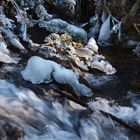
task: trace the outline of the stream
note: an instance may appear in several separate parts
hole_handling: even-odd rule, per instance
[[[24,14],[18,8],[17,12],[22,26],[26,29],[26,23],[28,23],[28,35],[26,39],[26,31],[21,31],[25,36],[25,40],[22,40],[17,28],[8,30],[4,25],[0,25],[0,33],[3,32],[1,42],[6,38],[6,43],[11,39],[18,37],[25,48],[13,48],[14,45],[9,43],[7,48],[10,50],[10,57],[13,58],[14,62],[18,61],[18,63],[8,63],[0,62],[0,140],[77,140],[140,140],[140,58],[134,55],[131,48],[127,46],[115,44],[107,47],[99,45],[99,51],[95,52],[94,55],[99,54],[105,57],[105,61],[110,66],[115,68],[113,73],[109,75],[99,69],[89,69],[87,72],[73,62],[73,52],[67,54],[66,49],[67,45],[65,42],[71,43],[71,49],[68,51],[84,48],[85,46],[75,41],[71,40],[71,36],[65,35],[65,28],[61,26],[61,22],[67,25],[70,33],[76,31],[84,34],[74,37],[76,38],[85,39],[85,31],[82,29],[69,24],[57,19],[53,27],[51,27],[51,23],[47,24],[50,30],[46,32],[45,27],[39,27],[39,25],[45,18],[56,17],[49,15],[46,10],[44,18],[36,16],[42,12],[41,10],[35,14],[32,8],[26,10],[29,15],[28,20],[33,17],[36,23],[27,21]],[[55,78],[50,82],[45,81],[35,84],[31,81],[25,80],[21,73],[21,71],[25,70],[26,65],[29,58],[35,55],[39,56],[49,60],[53,60],[57,63],[62,63],[62,66],[56,65],[61,68],[60,70],[73,69],[81,74],[78,80],[82,82],[78,85],[82,85],[94,93],[90,98],[76,93],[72,86],[67,84],[57,82]],[[56,47],[56,51],[60,52],[60,57],[45,57],[40,54],[39,50],[41,47],[45,50],[44,53],[51,51]],[[49,45],[43,40],[51,33],[49,32],[54,29],[56,33],[50,40]],[[13,37],[8,39],[4,35],[4,39],[2,38],[5,33],[5,30],[13,32],[19,35],[13,35]],[[86,57],[79,56],[79,61],[86,62]],[[58,31],[62,36],[57,35],[57,30],[60,30],[64,28],[64,31]],[[11,16],[14,20],[13,15],[16,13],[13,9]],[[55,9],[49,10],[53,13],[58,7]],[[39,48],[34,48],[37,44],[39,44]],[[73,2],[71,6],[75,5],[75,1],[71,1]],[[55,25],[59,21],[58,28]],[[64,61],[60,59],[64,55]],[[61,46],[66,45],[65,48],[61,48]],[[66,17],[63,14],[61,18]],[[29,42],[29,39],[31,39],[33,42]],[[64,4],[60,2],[60,6]],[[26,48],[28,52],[24,52]],[[72,58],[69,60],[65,59],[67,58]],[[16,5],[13,4],[16,10]],[[58,15],[64,12],[61,11]],[[12,0],[10,7],[12,7]],[[75,58],[78,58],[76,55],[75,53]],[[68,15],[69,11],[65,14]],[[67,7],[61,7],[65,9]],[[61,40],[57,40],[58,37]],[[54,71],[51,73],[51,77]],[[15,24],[17,24],[18,19]],[[70,64],[75,64],[71,66]]]
[[[139,88],[137,82],[139,79],[139,66],[140,64],[138,60],[133,56],[132,52],[125,48],[119,48],[121,49],[115,48],[101,48],[102,53],[107,57],[108,56],[109,61],[115,65],[118,69],[116,74],[112,76],[106,76],[101,73],[96,74],[96,76],[87,76],[86,78],[89,82],[90,87],[94,89],[95,93],[95,99],[91,100],[88,104],[89,107],[87,108],[72,101],[67,98],[63,97],[59,92],[52,90],[48,87],[53,87],[55,83],[50,84],[46,86],[41,84],[42,85],[34,86],[28,82],[24,82],[19,72],[21,71],[24,61],[20,60],[20,63],[13,66],[2,65],[3,69],[3,75],[1,71],[0,90],[0,99],[1,97],[0,106],[0,136],[2,140],[6,139],[10,139],[39,140],[39,139],[44,140],[48,139],[49,140],[72,140],[70,139],[79,140],[124,140],[140,140],[140,135],[134,131],[122,125],[115,121],[110,117],[103,114],[100,110],[111,113],[117,117],[122,119],[134,128],[140,131],[140,122],[139,118],[140,110],[140,104],[139,99],[140,95]],[[131,56],[129,63],[127,58]],[[124,52],[119,55],[120,51]],[[5,74],[4,70],[8,71]],[[112,53],[116,50],[115,54]],[[113,51],[108,51],[108,49]]]

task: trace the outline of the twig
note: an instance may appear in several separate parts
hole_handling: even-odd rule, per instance
[[[135,23],[131,20],[132,23],[139,35],[140,35],[140,31]]]

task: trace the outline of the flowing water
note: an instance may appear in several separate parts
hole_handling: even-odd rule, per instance
[[[113,76],[106,76],[99,73],[95,76],[91,77],[86,77],[89,82],[90,86],[95,90],[95,100],[91,100],[88,104],[88,108],[82,106],[66,98],[62,97],[59,93],[52,90],[47,90],[43,86],[39,86],[43,89],[39,90],[37,85],[33,87],[28,83],[25,84],[22,79],[19,75],[17,77],[20,77],[18,83],[18,78],[14,81],[8,76],[7,77],[7,80],[1,79],[0,84],[0,136],[3,140],[7,139],[40,140],[72,140],[70,139],[79,140],[140,140],[140,135],[137,133],[140,132],[140,121],[139,117],[140,113],[140,106],[139,97],[140,93],[136,86],[132,87],[129,84],[131,80],[133,80],[134,76],[127,75],[129,70],[125,68],[127,74],[123,75],[120,75],[121,71],[121,65],[125,65],[121,63],[118,67],[118,72]],[[5,75],[10,75],[10,71],[16,75],[21,71],[21,67],[5,66],[4,69],[9,72],[9,73]],[[113,119],[109,116],[101,112],[103,111],[112,114],[130,126],[135,129],[133,130]],[[113,55],[111,59],[112,63],[116,64],[120,62],[118,57],[118,61],[114,60]],[[137,65],[135,65],[135,71],[130,72],[138,73]],[[106,50],[102,51],[107,55]],[[127,57],[124,57],[124,61],[126,61]],[[123,77],[127,77],[127,83],[125,78]],[[137,61],[132,58],[133,61]],[[127,65],[123,66],[127,68]]]
[[[106,57],[113,65],[117,70],[116,74],[112,76],[107,76],[96,71],[94,76],[88,75],[84,78],[89,82],[90,89],[91,87],[95,93],[93,98],[83,104],[77,104],[69,98],[60,95],[63,93],[50,89],[55,86],[55,83],[38,85],[34,85],[23,80],[19,72],[25,67],[28,58],[22,54],[19,64],[11,65],[1,65],[0,76],[0,140],[72,140],[70,139],[77,140],[140,140],[140,70],[140,61],[132,53],[132,49],[124,48],[119,46],[113,47],[109,48],[100,48],[100,53],[106,56]],[[29,34],[31,34],[31,39],[36,43],[42,43],[48,33],[43,30],[38,29],[35,25],[34,30],[29,29]],[[39,33],[36,37],[35,31]],[[63,89],[62,85],[58,85]],[[17,53],[14,49],[13,52]]]
[[[100,48],[101,54],[105,55],[108,60],[114,65],[117,70],[116,74],[112,76],[105,76],[104,74],[97,72],[95,76],[88,75],[85,77],[89,83],[90,87],[92,88],[95,93],[94,99],[91,99],[86,106],[80,105],[60,95],[62,94],[60,93],[49,89],[55,85],[33,85],[30,83],[24,81],[21,76],[20,72],[24,67],[28,58],[23,56],[19,63],[11,66],[9,65],[2,65],[0,84],[0,138],[3,140],[16,140],[20,139],[27,140],[72,140],[70,139],[79,140],[140,140],[140,120],[139,118],[140,114],[140,104],[139,99],[140,95],[139,88],[140,70],[139,68],[140,64],[139,59],[135,57],[132,53],[132,49],[117,47],[113,47],[111,48]],[[109,115],[102,112],[105,112],[113,115],[122,121],[120,122]],[[37,39],[33,37],[33,41]],[[124,125],[123,122],[127,125]],[[127,127],[130,126],[131,128]]]
[[[39,98],[34,92],[29,89],[25,88],[21,86],[17,87],[12,83],[5,80],[0,80],[0,99],[1,97],[0,106],[0,116],[1,120],[0,123],[1,131],[4,140],[5,134],[9,133],[9,137],[12,137],[12,139],[19,139],[17,138],[28,140],[37,140],[39,139],[44,140],[48,139],[49,140],[72,140],[70,139],[79,140],[107,140],[105,139],[112,140],[138,140],[140,137],[132,131],[132,132],[114,121],[109,117],[105,116],[100,112],[98,111],[99,109],[104,111],[109,112],[122,119],[129,122],[134,127],[140,128],[140,122],[139,118],[140,110],[140,105],[138,102],[134,102],[133,107],[121,107],[114,104],[105,99],[100,98],[93,102],[90,102],[89,105],[90,110],[83,107],[73,102],[66,99],[58,99],[61,97],[57,97],[50,96],[46,98]],[[52,93],[47,93],[44,94],[47,96]]]

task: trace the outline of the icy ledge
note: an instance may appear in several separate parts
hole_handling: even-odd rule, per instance
[[[34,84],[39,84],[45,82],[49,82],[53,79],[57,82],[63,84],[67,84],[71,86],[76,92],[78,94],[80,94],[80,96],[85,96],[89,97],[93,95],[93,94],[92,90],[83,84],[82,85],[79,81],[79,74],[72,71],[73,70],[67,69],[65,68],[53,61],[43,59],[43,58],[36,56],[32,56],[28,61],[26,68],[21,73],[22,77],[23,75],[24,80],[32,82]]]

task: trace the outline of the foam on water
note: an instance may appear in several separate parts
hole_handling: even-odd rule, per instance
[[[52,140],[72,140],[70,139],[79,140],[106,140],[106,138],[109,140],[127,140],[131,139],[124,129],[119,126],[109,118],[106,117],[97,110],[102,109],[122,118],[134,120],[139,123],[139,109],[135,110],[131,108],[119,107],[113,107],[109,105],[107,100],[100,99],[95,102],[90,103],[90,107],[91,107],[94,113],[88,113],[87,109],[80,107],[73,107],[68,104],[64,102],[63,104],[57,101],[58,100],[46,101],[38,97],[34,92],[29,89],[22,87],[18,87],[11,83],[5,80],[0,80],[0,116],[1,118],[0,125],[1,128],[4,123],[9,123],[13,126],[25,132],[24,140],[40,140],[38,139],[45,140],[47,139]],[[125,112],[122,116],[122,111]],[[138,103],[136,106],[139,108]],[[71,112],[69,108],[72,108]],[[138,137],[135,138],[138,140]]]

